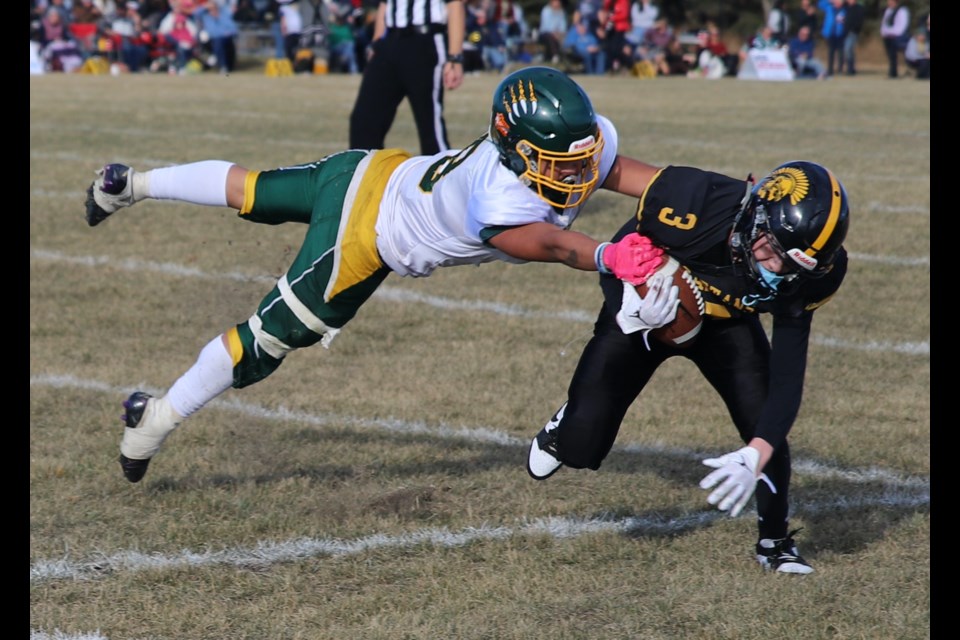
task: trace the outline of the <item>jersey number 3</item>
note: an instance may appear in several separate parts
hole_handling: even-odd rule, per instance
[[[675,215],[673,208],[665,207],[659,211],[658,220],[665,225],[673,227],[682,230],[690,230],[697,224],[697,216],[692,213],[687,213],[681,216]]]

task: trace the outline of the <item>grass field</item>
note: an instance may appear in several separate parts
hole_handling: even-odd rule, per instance
[[[839,295],[816,315],[803,409],[791,435],[794,459],[793,518],[801,549],[817,570],[807,577],[764,574],[752,557],[754,508],[733,520],[710,507],[697,483],[707,470],[698,460],[740,446],[718,397],[686,360],[668,361],[630,411],[614,450],[599,472],[563,469],[546,482],[533,482],[523,468],[527,443],[559,405],[601,299],[595,275],[541,264],[445,269],[422,281],[392,277],[330,347],[296,352],[270,379],[241,391],[230,390],[174,432],[140,484],[124,481],[117,462],[123,400],[135,387],[161,393],[191,364],[200,348],[221,331],[247,318],[297,251],[303,228],[244,224],[229,210],[146,201],[91,230],[83,220],[84,191],[100,165],[117,160],[141,169],[216,157],[260,170],[312,160],[347,146],[346,124],[359,81],[347,76],[267,78],[256,70],[227,76],[44,76],[30,80],[30,628],[33,638],[134,640],[663,639],[912,640],[930,638],[930,84],[870,75],[819,82],[774,83],[677,79],[581,78],[598,111],[614,119],[622,153],[656,164],[690,164],[744,178],[792,159],[814,159],[835,170],[852,200],[851,269]],[[481,74],[447,97],[451,142],[463,146],[485,130],[495,77]],[[607,239],[631,213],[636,202],[601,191],[574,228]],[[417,150],[411,117],[402,108],[387,144]]]

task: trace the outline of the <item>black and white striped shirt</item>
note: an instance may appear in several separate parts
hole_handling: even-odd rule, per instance
[[[386,7],[385,24],[388,29],[401,29],[407,27],[445,27],[447,21],[446,0],[386,0]]]

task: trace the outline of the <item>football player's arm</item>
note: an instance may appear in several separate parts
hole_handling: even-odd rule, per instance
[[[616,243],[607,242],[601,243],[579,232],[562,229],[552,224],[544,222],[535,222],[529,224],[504,228],[489,228],[481,234],[487,243],[504,253],[524,261],[549,262],[559,262],[576,269],[608,273],[634,284],[641,284],[662,265],[663,250],[655,246],[646,238],[635,233],[629,234]]]
[[[795,317],[773,315],[773,322],[769,374],[769,391],[754,434],[756,439],[760,439],[769,445],[771,452],[785,440],[795,421],[801,405],[808,351],[809,336],[813,313],[809,311]],[[761,457],[760,470],[766,461]]]
[[[602,188],[633,197],[640,197],[647,187],[652,179],[661,168],[619,154],[615,160],[610,172],[602,185]]]
[[[769,390],[754,435],[747,446],[719,457],[702,460],[704,465],[715,469],[701,480],[700,488],[713,489],[707,501],[734,517],[738,516],[753,494],[758,479],[765,481],[775,493],[778,489],[762,471],[776,448],[782,444],[796,419],[801,403],[812,312],[808,311],[799,316],[774,316],[769,373]]]
[[[552,224],[544,222],[533,223],[504,229],[488,240],[490,245],[512,257],[527,261],[544,262],[559,262],[576,269],[587,271],[596,271],[597,267],[594,258],[599,242],[590,237],[575,231],[561,229]]]

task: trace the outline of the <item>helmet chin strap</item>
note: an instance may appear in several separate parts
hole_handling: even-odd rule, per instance
[[[748,205],[755,181],[752,173],[749,173],[746,179],[746,192],[744,196],[741,201],[741,209],[745,209]]]

